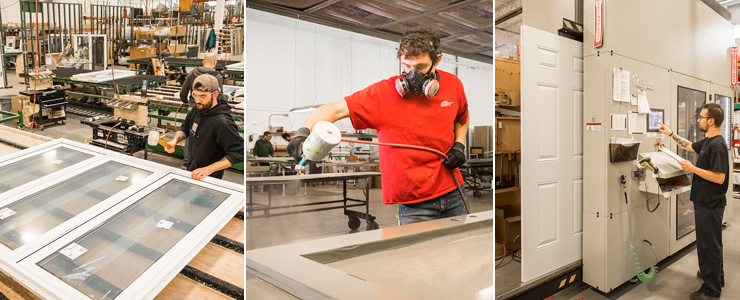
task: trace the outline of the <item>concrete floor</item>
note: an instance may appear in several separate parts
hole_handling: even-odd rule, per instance
[[[633,284],[625,283],[608,294],[603,293],[582,282],[556,293],[552,299],[579,299],[590,300],[623,299],[630,300],[635,299],[687,299],[691,293],[699,289],[702,283],[696,276],[698,265],[696,247],[693,243],[672,256],[659,263],[659,272],[655,280],[649,284],[641,283]],[[740,285],[736,284],[740,281],[740,263],[740,253],[735,249],[740,249],[740,209],[733,210],[733,219],[729,222],[729,226],[723,231],[724,257],[724,268],[726,285],[722,292],[722,299],[740,299]],[[495,270],[495,281],[497,296],[504,291],[520,286],[521,264],[513,260],[508,256],[502,266]],[[736,208],[740,206],[740,199],[733,199]]]
[[[81,124],[80,121],[84,117],[68,113],[65,125],[61,125],[47,124],[43,130],[35,130],[34,133],[40,135],[52,138],[64,138],[70,140],[84,143],[86,139],[92,137],[92,129],[90,126]],[[171,155],[165,153],[149,151],[148,156],[148,160],[172,167],[181,168],[183,163],[182,157]],[[16,83],[16,78],[15,70],[8,70],[7,75],[8,83],[13,88],[0,89],[0,95],[11,95],[16,96],[20,92],[26,90],[26,86]],[[224,180],[240,184],[244,184],[244,177],[243,172],[233,169],[228,169],[224,175]],[[144,151],[139,151],[132,156],[144,159]],[[126,70],[127,68],[120,66],[115,66],[114,69]],[[156,126],[156,120],[151,120],[149,126]],[[3,126],[12,126],[4,122]],[[162,123],[169,123],[166,120]]]
[[[300,241],[356,233],[348,228],[348,218],[344,216],[342,210],[336,209],[331,210],[265,218],[246,219],[246,235],[245,250],[250,250]],[[273,187],[272,196],[273,206],[308,203],[316,201],[342,199],[342,186],[332,185],[323,186],[309,186],[305,197],[303,194],[304,190],[303,186],[288,187],[285,198],[281,194],[281,187]],[[389,227],[398,225],[397,212],[397,205],[382,205],[382,189],[370,189],[370,214],[376,217],[376,221],[381,228]],[[247,273],[245,291],[246,299],[297,299],[292,296],[262,281],[251,274]],[[479,212],[493,209],[492,192],[484,192],[481,198],[473,198],[472,192],[467,192],[471,212]],[[364,199],[363,190],[354,188],[348,184],[348,197],[359,199]],[[266,203],[267,191],[259,192],[257,188],[253,193],[255,203]],[[358,231],[366,231],[366,224],[363,220]],[[364,209],[364,207],[355,207],[354,209]]]

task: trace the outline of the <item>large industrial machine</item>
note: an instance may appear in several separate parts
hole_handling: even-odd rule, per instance
[[[731,99],[732,89],[727,86],[686,75],[616,54],[590,57],[585,65],[586,74],[609,74],[584,78],[584,95],[583,114],[585,124],[583,136],[584,154],[583,188],[583,281],[604,292],[608,292],[631,279],[635,278],[646,283],[658,276],[656,264],[695,241],[694,207],[690,197],[692,174],[682,170],[677,161],[687,159],[696,162],[697,154],[679,148],[672,139],[658,132],[662,122],[678,135],[692,141],[698,141],[707,136],[697,127],[697,119],[704,103],[716,102],[724,108],[726,117],[722,126],[722,136],[730,138],[732,107]],[[732,201],[728,201],[725,222],[732,213]],[[726,196],[732,200],[731,188]]]

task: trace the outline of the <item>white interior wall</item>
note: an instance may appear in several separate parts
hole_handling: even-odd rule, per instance
[[[575,11],[575,0],[550,0],[546,1],[538,0],[522,0],[522,7],[524,7],[522,14],[522,21],[524,25],[539,29],[554,34],[558,34],[557,30],[562,28],[562,19],[564,18],[575,21],[576,20]]]
[[[261,134],[271,126],[283,126],[288,131],[297,130],[311,113],[289,113],[290,108],[333,102],[364,88],[373,83],[400,73],[400,65],[396,56],[398,41],[390,41],[255,10],[247,9],[245,17],[246,42],[245,53],[246,70],[245,83],[247,94],[245,132]],[[469,103],[471,125],[492,125],[493,113],[493,65],[444,54],[439,69],[457,74],[463,83]],[[350,120],[346,119],[336,123],[341,130],[353,131]],[[270,123],[270,114],[289,114],[289,117],[273,116]]]

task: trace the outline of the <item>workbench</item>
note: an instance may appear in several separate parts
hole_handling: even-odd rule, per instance
[[[163,60],[167,62],[168,67],[203,67],[203,59],[179,58],[167,58]],[[216,66],[216,70],[223,70],[228,65],[239,63],[240,61],[229,60],[227,61],[219,59]],[[146,68],[150,62],[151,58],[141,58],[139,59],[128,60],[129,64],[142,65]]]
[[[494,299],[493,211],[486,211],[478,213],[369,231],[312,240],[252,250],[245,252],[246,270],[275,287],[260,286],[260,290],[271,299],[277,299],[276,295],[289,294],[300,299],[338,299],[371,300],[387,299],[402,300],[427,299]],[[258,300],[263,296],[251,294]],[[288,299],[286,295],[278,299]]]
[[[117,87],[120,92],[137,90],[141,89],[145,80],[148,82],[148,86],[154,86],[166,82],[170,78],[166,76],[146,75],[141,75],[114,80],[105,81],[96,83],[76,80],[70,78],[76,75],[93,72],[98,72],[98,71],[64,68],[60,68],[52,71],[55,74],[54,83],[64,83],[85,86],[104,88],[110,88],[115,89]]]
[[[467,186],[467,189],[472,190],[475,198],[481,197],[483,190],[491,190],[492,186],[491,183],[493,179],[493,158],[485,158],[483,159],[469,159],[459,168],[463,177],[464,182]]]
[[[335,209],[344,209],[344,215],[349,217],[348,225],[350,229],[355,230],[359,228],[362,218],[366,221],[368,230],[376,229],[380,226],[374,221],[375,217],[369,214],[369,206],[370,202],[369,198],[370,188],[366,183],[364,192],[365,200],[348,198],[346,181],[361,179],[369,180],[374,176],[379,176],[380,172],[352,172],[350,173],[340,173],[295,175],[264,177],[249,177],[245,179],[249,195],[246,205],[247,219],[254,218],[287,215],[300,213],[321,211]],[[271,189],[268,188],[268,200],[267,204],[259,204],[253,202],[253,195],[252,186],[271,185],[281,185],[291,183],[300,183],[325,182],[328,181],[343,181],[343,190],[342,199],[308,203],[304,204],[277,206],[272,206]],[[309,208],[301,210],[289,210],[296,208],[311,207],[328,204],[341,204],[328,207],[314,208]],[[352,211],[347,208],[365,206],[365,212]],[[255,211],[262,211],[264,214],[257,216],[252,216]],[[288,210],[288,211],[273,214],[272,210]]]

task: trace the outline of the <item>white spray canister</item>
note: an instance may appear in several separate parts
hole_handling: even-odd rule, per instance
[[[320,161],[336,146],[341,142],[341,134],[338,128],[332,123],[325,121],[319,121],[314,126],[312,131],[303,144],[303,158],[300,163],[301,167],[305,165],[307,160],[314,161]]]

